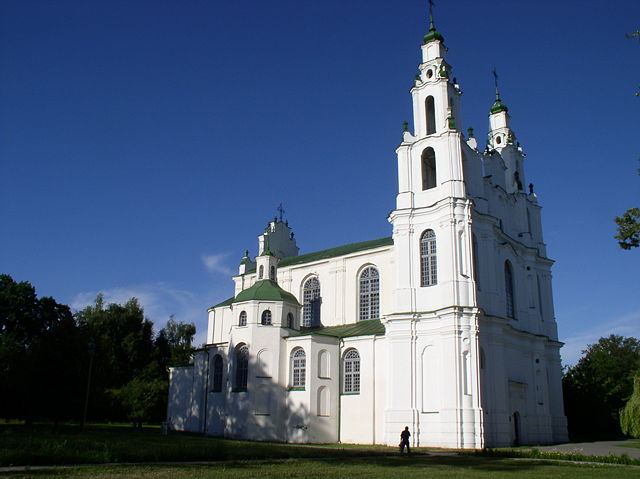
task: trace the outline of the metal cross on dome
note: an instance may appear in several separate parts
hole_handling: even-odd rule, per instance
[[[280,203],[277,209],[277,210],[279,213],[279,219],[281,223],[283,220],[283,216],[285,212],[285,211],[283,207],[282,203]]]

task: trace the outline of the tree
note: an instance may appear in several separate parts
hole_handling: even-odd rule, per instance
[[[567,369],[563,378],[563,386],[565,401],[565,411],[569,424],[569,432],[571,439],[595,439],[615,437],[621,435],[619,412],[631,395],[633,388],[633,376],[640,367],[640,340],[612,335],[601,339],[595,344],[589,345],[576,365]]]
[[[640,370],[635,374],[633,393],[620,413],[620,422],[621,428],[624,434],[637,438],[640,438]]]
[[[171,315],[165,326],[160,332],[156,340],[156,344],[162,355],[161,363],[164,367],[171,366],[180,366],[188,364],[194,349],[192,345],[193,337],[196,331],[194,323],[184,323],[175,321],[174,315]]]
[[[615,237],[618,241],[620,247],[626,250],[640,246],[640,208],[631,208],[625,212],[622,217],[615,217],[614,221],[618,225],[617,229],[618,233]]]
[[[123,305],[112,303],[105,306],[103,296],[99,294],[93,305],[88,306],[76,314],[76,319],[88,342],[92,343],[95,352],[91,385],[89,416],[98,419],[109,419],[113,420],[124,419],[126,415],[122,404],[110,391],[118,390],[135,378],[154,360],[153,323],[144,317],[144,312],[136,298],[132,298]]]
[[[44,418],[57,420],[76,416],[80,402],[81,378],[77,366],[82,343],[69,307],[58,303],[51,297],[37,298],[35,288],[28,282],[16,282],[8,275],[0,275],[0,409],[5,418],[16,418],[31,422],[35,419]]]

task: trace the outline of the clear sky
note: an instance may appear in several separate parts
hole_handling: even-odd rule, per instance
[[[80,309],[101,291],[113,302],[137,296],[158,328],[174,313],[178,320],[196,322],[199,343],[205,339],[207,307],[234,294],[230,276],[246,248],[256,254],[257,237],[282,201],[302,253],[392,234],[386,215],[394,208],[397,185],[395,152],[404,120],[412,121],[410,89],[420,59],[419,46],[428,26],[426,0],[351,0],[197,1],[141,0],[67,1],[4,0],[0,1],[0,271],[31,282],[39,292]],[[486,135],[493,94],[492,67],[499,71],[502,96],[512,115],[512,125],[526,153],[527,182],[533,182],[543,209],[543,223],[549,256],[553,258],[555,310],[565,363],[574,363],[585,346],[610,333],[640,337],[640,251],[622,251],[615,242],[613,217],[640,203],[639,142],[640,99],[634,96],[640,85],[640,42],[623,36],[640,28],[640,4],[637,0],[439,1],[435,10],[436,24],[449,49],[448,59],[463,90],[463,129],[473,125],[478,139]]]

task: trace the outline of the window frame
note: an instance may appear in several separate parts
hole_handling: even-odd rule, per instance
[[[223,375],[224,361],[221,354],[216,354],[213,359],[212,374],[212,381],[211,392],[222,392],[223,379]]]
[[[247,345],[242,343],[235,347],[234,362],[235,372],[233,392],[246,392],[248,383],[249,361],[249,349]]]
[[[266,309],[262,312],[261,317],[261,322],[260,324],[264,326],[271,326],[272,324],[272,316],[273,318],[272,312],[268,309]]]
[[[437,271],[437,238],[434,229],[427,229],[422,234],[420,238],[420,286],[423,287],[433,286],[438,284]]]
[[[242,310],[239,315],[238,324],[239,327],[247,326],[247,314],[245,310]]]
[[[342,394],[349,395],[349,394],[353,395],[360,394],[361,390],[361,359],[359,352],[356,348],[350,348],[343,354],[342,361],[342,370],[343,374],[342,385]]]
[[[318,276],[313,275],[305,280],[302,287],[303,308],[302,325],[305,327],[316,327],[321,325],[321,285]],[[307,286],[314,282],[311,286]]]
[[[291,351],[290,358],[290,390],[305,390],[306,386],[306,351],[301,347],[296,347]]]
[[[380,274],[378,268],[373,265],[368,265],[363,268],[358,276],[358,321],[375,319],[379,319],[380,315]],[[369,276],[365,278],[365,273]]]

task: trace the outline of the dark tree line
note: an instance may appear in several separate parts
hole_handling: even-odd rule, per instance
[[[125,304],[105,304],[102,295],[98,296],[93,304],[73,315],[69,307],[49,297],[38,298],[34,287],[28,282],[15,282],[9,275],[0,275],[0,417],[7,419],[22,419],[29,423],[35,420],[82,420],[86,409],[88,419],[100,421],[161,421],[165,418],[168,382],[168,366],[187,364],[190,359],[195,326],[178,322],[171,317],[166,326],[155,335],[152,322],[144,317],[144,311],[134,297]]]
[[[568,421],[570,439],[577,440],[614,439],[621,437],[623,433],[633,435],[635,429],[627,427],[621,428],[621,420],[629,414],[621,416],[622,409],[631,401],[634,388],[634,379],[640,372],[640,341],[636,338],[611,335],[605,338],[600,338],[596,344],[589,345],[576,365],[568,368],[563,376],[563,384],[565,411]],[[640,424],[640,417],[635,417],[636,423]],[[633,422],[634,417],[626,419]]]

